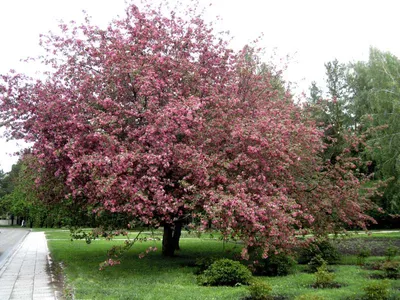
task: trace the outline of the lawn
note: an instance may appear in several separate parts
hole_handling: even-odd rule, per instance
[[[195,262],[197,258],[206,257],[220,257],[237,258],[240,251],[240,244],[226,243],[205,235],[199,238],[193,235],[185,234],[181,240],[181,250],[175,258],[162,258],[160,251],[151,252],[143,258],[139,258],[139,254],[144,252],[149,247],[156,247],[160,249],[161,243],[158,239],[135,244],[123,259],[121,264],[99,271],[99,263],[107,259],[106,252],[112,245],[121,244],[123,240],[97,240],[88,245],[83,241],[77,240],[71,241],[68,230],[46,230],[49,247],[55,266],[62,266],[62,273],[65,274],[64,292],[66,296],[73,294],[75,299],[243,299],[249,295],[246,286],[228,287],[216,287],[198,286],[195,273],[196,269]],[[312,295],[321,297],[315,299],[361,299],[363,289],[368,283],[382,280],[370,278],[376,271],[361,267],[356,265],[357,260],[355,255],[351,253],[346,253],[346,249],[355,249],[359,246],[377,248],[382,252],[400,238],[400,233],[377,235],[348,238],[334,243],[338,244],[345,243],[344,254],[339,265],[328,266],[335,273],[335,281],[340,284],[341,288],[314,289],[312,285],[315,279],[314,274],[304,272],[304,266],[298,265],[295,274],[281,277],[258,277],[258,279],[268,282],[273,288],[272,292],[276,299],[294,299],[302,295],[307,299]],[[400,280],[389,280],[391,291],[390,299],[400,299]],[[371,256],[365,261],[370,263],[385,259],[381,256]]]

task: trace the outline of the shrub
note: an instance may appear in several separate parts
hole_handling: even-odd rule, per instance
[[[195,267],[196,265],[197,269],[195,272],[195,274],[201,274],[207,269],[211,266],[211,264],[215,262],[216,260],[216,258],[212,257],[200,257],[202,258],[197,258],[195,262]]]
[[[267,283],[263,281],[257,280],[253,280],[249,287],[248,288],[252,300],[269,300],[274,298],[271,295],[272,287]]]
[[[382,266],[383,262],[379,261],[374,261],[376,262],[372,262],[368,263],[366,267],[369,269],[374,270],[382,270]]]
[[[332,273],[328,271],[326,263],[323,263],[321,267],[318,268],[316,273],[315,274],[315,282],[314,286],[318,288],[325,288],[330,287],[332,286],[334,282],[335,274]]]
[[[383,280],[385,281],[373,282],[368,283],[368,285],[364,287],[364,293],[365,291],[364,299],[369,300],[384,300],[388,298],[389,294],[389,283],[387,280]]]
[[[317,272],[318,268],[319,268],[323,265],[328,263],[323,259],[321,255],[317,254],[319,255],[317,255],[311,259],[311,260],[308,264],[308,266],[309,272],[313,272],[311,273]]]
[[[299,264],[308,264],[316,255],[320,255],[328,264],[336,264],[340,259],[340,254],[337,249],[333,246],[329,240],[325,239],[323,240],[318,240],[313,242],[309,244],[308,248],[303,248],[300,253],[298,260]]]
[[[400,262],[387,260],[382,264],[381,269],[384,273],[386,278],[395,279],[397,279],[399,274],[399,263]]]
[[[258,275],[275,276],[285,276],[289,274],[293,273],[294,268],[296,265],[296,261],[290,256],[281,252],[280,254],[274,254],[270,256],[266,259],[262,259],[259,264],[254,266],[254,273]]]
[[[243,265],[239,262],[228,259],[220,259],[211,264],[209,268],[201,275],[199,275],[199,283],[203,285],[219,286],[221,285],[234,286],[238,284],[248,284],[252,277],[251,272]]]
[[[371,255],[371,253],[370,249],[363,247],[358,250],[357,257],[357,265],[361,265],[360,266],[365,264],[365,259]]]
[[[387,261],[391,261],[398,253],[398,247],[394,246],[390,246],[386,249],[385,253],[386,259]]]

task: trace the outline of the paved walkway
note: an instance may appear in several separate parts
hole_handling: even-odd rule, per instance
[[[56,299],[54,289],[51,282],[51,277],[48,268],[48,251],[47,244],[44,232],[30,232],[14,253],[9,257],[0,270],[0,300],[12,300],[16,299],[27,300],[31,299],[36,300],[52,300]]]

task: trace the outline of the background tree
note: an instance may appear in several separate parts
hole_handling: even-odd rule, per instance
[[[325,92],[317,86],[316,82],[312,82],[309,91],[309,95],[308,102],[312,111],[313,117],[318,123],[320,127],[324,129],[324,137],[327,147],[324,153],[324,159],[329,159],[332,163],[336,163],[336,158],[348,145],[345,136],[350,131],[354,130],[354,124],[352,114],[352,110],[347,80],[347,67],[336,59],[325,64],[326,84]]]
[[[310,88],[309,104],[313,111],[313,117],[324,127],[329,129],[325,131],[325,136],[335,142],[330,145],[325,152],[325,156],[332,158],[334,153],[346,146],[344,142],[337,133],[344,130],[351,131],[358,136],[365,136],[367,142],[362,148],[363,152],[360,158],[368,164],[364,172],[374,175],[374,180],[382,180],[386,182],[386,186],[382,189],[384,197],[378,197],[374,200],[390,214],[399,212],[399,169],[398,165],[399,155],[399,123],[397,119],[399,115],[399,96],[400,62],[398,58],[390,53],[371,48],[369,58],[366,62],[360,61],[345,65],[335,61],[325,64],[327,79],[326,92],[324,93],[313,83]],[[324,97],[331,100],[323,100]]]
[[[6,175],[3,170],[0,170],[0,216],[5,216],[3,215],[7,214],[7,210],[6,207],[5,202],[3,202],[2,198],[7,194],[5,184],[4,182]]]
[[[368,143],[370,146],[365,153],[366,158],[374,161],[370,167],[370,172],[375,172],[375,178],[385,180],[390,179],[384,191],[384,195],[380,203],[385,210],[390,213],[400,213],[400,170],[399,166],[400,152],[400,124],[398,120],[400,113],[400,60],[395,56],[387,52],[383,52],[371,47],[368,62],[357,62],[349,65],[350,75],[348,80],[353,96],[355,124],[360,124],[360,131],[363,132],[371,128],[380,128],[369,135]]]
[[[168,17],[150,7],[142,9],[130,4],[124,18],[113,21],[105,31],[92,25],[89,20],[80,26],[61,24],[61,35],[49,34],[42,42],[49,54],[42,62],[54,68],[45,80],[31,80],[20,74],[2,75],[0,115],[11,136],[33,142],[32,153],[37,163],[37,185],[46,187],[55,179],[58,196],[44,201],[60,203],[66,197],[77,207],[100,214],[104,212],[126,216],[126,222],[164,228],[163,255],[174,255],[182,224],[189,221],[200,230],[211,226],[221,231],[225,238],[237,237],[243,240],[245,257],[247,247],[261,247],[265,256],[270,252],[292,247],[300,241],[295,236],[310,231],[320,234],[340,230],[345,226],[363,226],[372,219],[363,213],[372,206],[366,193],[359,193],[363,177],[354,171],[354,159],[338,153],[339,164],[325,164],[318,155],[324,148],[320,132],[304,110],[294,103],[290,94],[279,83],[279,76],[261,65],[254,51],[248,47],[236,53],[229,49],[223,37],[213,35],[211,28],[191,9],[183,19],[173,12]]]
[[[28,177],[26,171],[27,167],[22,158],[17,163],[12,166],[12,170],[6,175],[7,183],[7,191],[0,200],[2,204],[2,207],[5,213],[11,214],[16,221],[15,224],[20,225],[23,219],[27,225],[28,224],[32,225],[36,220],[38,225],[43,225],[44,221],[40,221],[46,219],[47,213],[43,208],[44,204],[36,199],[35,192],[36,187],[33,178]]]
[[[8,191],[7,184],[7,178],[6,180],[7,174],[2,170],[0,170],[0,198],[7,194],[7,189]]]
[[[18,163],[13,165],[11,171],[7,173],[1,172],[0,177],[1,175],[0,182],[0,215],[8,215],[10,212],[13,216],[13,212],[11,210],[11,203],[9,199],[8,195],[12,193],[15,187],[19,172],[21,167],[21,163],[19,161]]]

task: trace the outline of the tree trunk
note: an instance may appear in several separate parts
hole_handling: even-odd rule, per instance
[[[176,250],[180,250],[179,242],[181,234],[182,226],[182,222],[176,222],[175,224],[173,236],[173,241],[174,249]]]
[[[174,256],[175,250],[180,250],[179,243],[180,238],[181,234],[182,224],[181,222],[177,222],[174,224],[166,224],[164,225],[164,229],[162,245],[162,255],[170,257]]]
[[[172,257],[174,254],[175,246],[174,248],[173,237],[173,229],[171,224],[167,224],[165,225],[164,226],[164,231],[162,245],[162,255],[165,256]]]

